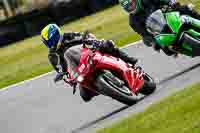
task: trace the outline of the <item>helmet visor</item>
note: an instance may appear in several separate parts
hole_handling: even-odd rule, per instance
[[[124,9],[129,13],[131,13],[135,11],[136,9],[136,0],[124,0],[126,1],[122,1],[122,3],[121,3]]]
[[[128,5],[130,5],[128,11],[129,9],[129,13],[134,12],[136,9],[136,0],[130,0],[130,4]]]
[[[51,42],[50,42],[46,40],[42,37],[42,39],[43,45],[44,43],[47,48],[51,48],[52,45]]]

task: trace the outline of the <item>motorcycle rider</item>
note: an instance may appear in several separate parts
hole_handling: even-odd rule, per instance
[[[67,68],[71,70],[72,69],[79,64],[81,49],[81,43],[71,44],[68,43],[69,41],[77,39],[77,40],[81,40],[82,37],[83,39],[83,34],[78,32],[72,32],[62,33],[59,27],[55,24],[49,24],[41,31],[41,35],[42,41],[46,46],[49,50],[48,58],[54,69],[59,73],[64,73],[68,70],[64,70]],[[124,52],[118,48],[114,46],[114,44],[112,40],[104,40],[96,41],[95,42],[96,38],[93,34],[89,34],[88,40],[90,39],[94,42],[91,47],[99,50],[103,53],[108,53],[116,57],[120,58],[126,62],[130,63],[130,64],[134,65],[137,63],[137,59],[132,57],[130,57]],[[87,89],[80,88],[80,94],[84,101],[90,101],[93,96]]]
[[[119,0],[120,5],[122,6],[125,11],[129,13],[129,24],[133,30],[142,36],[144,44],[150,47],[151,46],[153,46],[155,50],[159,51],[161,49],[163,50],[165,54],[169,56],[174,55],[178,54],[177,53],[166,47],[162,47],[162,48],[158,45],[156,45],[156,43],[153,38],[153,36],[149,33],[144,25],[146,25],[146,21],[149,16],[155,11],[164,7],[170,7],[172,11],[178,11],[181,13],[179,14],[189,15],[194,18],[199,19],[200,19],[200,15],[195,11],[192,9],[191,5],[189,6],[179,4],[181,3],[176,3],[176,0]]]

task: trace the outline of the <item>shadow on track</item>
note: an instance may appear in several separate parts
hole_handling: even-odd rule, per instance
[[[163,80],[162,80],[156,85],[160,85],[164,83],[174,79],[180,76],[181,76],[186,73],[199,67],[200,67],[200,63],[197,64],[191,67],[184,70],[183,71],[168,77]]]
[[[118,109],[104,116],[100,117],[100,118],[85,124],[79,128],[76,129],[71,132],[74,133],[80,132],[80,131],[93,125],[100,122],[101,121],[107,119],[107,118],[112,116],[113,115],[122,111],[130,107],[131,106],[125,106],[123,107]]]

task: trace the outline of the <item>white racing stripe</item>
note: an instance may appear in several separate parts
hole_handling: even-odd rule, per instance
[[[31,79],[25,80],[15,84],[8,86],[4,88],[1,88],[0,91],[2,91],[12,88],[16,87],[29,82],[36,80],[49,75],[53,73],[55,71],[51,71],[51,72],[46,73],[39,76],[35,77]]]
[[[139,44],[144,42],[141,40],[139,41],[125,45],[123,48],[131,47],[132,46],[136,46],[134,47],[138,46],[135,44]]]
[[[55,71],[51,71],[51,72],[46,73],[31,79],[25,80],[15,84],[8,86],[4,88],[0,89],[0,91],[2,91],[12,88],[19,86],[32,81],[37,80],[44,77],[49,75],[53,73]],[[143,41],[138,41],[133,43],[132,43],[125,46],[124,47],[124,48],[132,46],[138,43],[141,43]]]

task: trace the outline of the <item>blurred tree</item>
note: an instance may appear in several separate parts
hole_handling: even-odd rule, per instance
[[[2,5],[0,5],[0,21],[7,19],[6,18],[5,10],[4,9]]]
[[[5,0],[1,0],[1,1],[3,8],[5,11],[6,16],[9,17],[13,16],[13,15],[10,4],[9,5],[9,1]]]
[[[16,14],[16,9],[20,7],[20,6],[24,4],[24,0],[0,0],[0,6],[3,7],[3,8],[5,11],[6,16],[8,17],[12,16]]]

